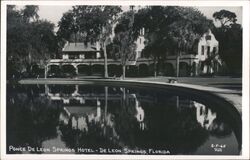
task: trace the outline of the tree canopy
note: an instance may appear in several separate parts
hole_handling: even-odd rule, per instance
[[[26,5],[22,11],[21,9],[21,13],[23,17],[26,22],[30,22],[31,20],[35,21],[39,19],[39,16],[37,12],[38,12],[39,8],[38,6],[32,5]]]
[[[146,55],[154,57],[155,63],[159,63],[162,59],[163,61],[167,55],[172,54],[178,54],[181,52],[191,52],[193,49],[195,43],[208,28],[212,26],[212,21],[207,19],[200,11],[191,7],[165,6],[167,7],[159,6],[151,6],[139,10],[135,17],[135,31],[136,29],[135,36],[139,32],[138,30],[143,27],[146,31],[145,36],[147,40],[147,45],[143,51]]]
[[[219,54],[222,59],[225,63],[229,70],[230,74],[238,74],[242,72],[242,29],[241,25],[237,23],[237,18],[235,13],[226,10],[222,10],[218,12],[214,12],[213,16],[215,19],[220,21],[221,25],[218,27],[213,28],[213,32],[216,38],[219,42]]]
[[[48,21],[38,19],[37,10],[38,12],[38,6],[26,6],[22,9],[18,10],[13,6],[9,5],[7,8],[7,50],[8,72],[8,76],[12,76],[16,73],[26,72],[30,72],[30,68],[33,63],[40,64],[44,63],[46,59],[50,58],[54,54],[57,52],[57,42],[56,37],[54,33],[54,24]]]
[[[240,24],[237,24],[237,18],[235,13],[225,10],[221,10],[213,14],[214,20],[221,22],[219,27],[214,26],[212,20],[208,20],[201,12],[192,7],[168,6],[146,6],[136,11],[133,9],[127,12],[122,12],[121,6],[103,6],[99,5],[95,6],[88,5],[84,6],[73,6],[72,9],[64,13],[58,24],[59,28],[56,35],[54,32],[54,24],[46,20],[39,19],[38,11],[40,7],[33,5],[28,5],[18,10],[14,5],[7,5],[7,48],[8,72],[12,77],[15,72],[30,72],[32,64],[43,64],[45,60],[55,55],[59,49],[66,41],[75,42],[99,42],[104,56],[105,77],[107,77],[107,51],[106,47],[111,44],[112,40],[111,34],[115,33],[112,45],[116,58],[121,59],[121,64],[125,66],[127,62],[132,59],[135,55],[136,46],[135,42],[141,34],[142,28],[145,33],[145,47],[142,52],[146,57],[150,57],[154,59],[154,66],[155,74],[158,72],[161,65],[169,55],[176,55],[177,71],[178,76],[178,58],[183,54],[192,54],[197,52],[195,46],[202,35],[210,28],[219,42],[219,54],[230,70],[240,71],[242,63],[242,28]]]
[[[114,33],[115,31],[115,35],[113,43],[113,47],[116,48],[115,51],[119,51],[116,53],[118,53],[117,57],[121,59],[121,64],[123,67],[123,79],[125,78],[126,66],[128,62],[129,61],[134,60],[135,62],[136,52],[136,48],[135,39],[133,36],[133,29],[134,17],[134,13],[133,11],[129,11],[124,13],[123,14],[120,18],[116,27],[115,28]]]
[[[100,39],[100,36],[104,37],[111,34],[111,26],[114,22],[118,15],[122,10],[121,10],[120,6],[73,6],[72,10],[67,11],[69,12],[64,13],[58,25],[59,27],[57,34],[61,39],[64,39],[71,42],[70,35],[74,33],[80,32],[87,42],[88,41],[96,41]]]
[[[135,17],[135,25],[137,30],[142,27],[146,29],[148,37],[148,42],[151,43],[160,39],[165,42],[170,40],[174,43],[178,50],[186,50],[192,48],[193,43],[195,40],[200,38],[202,34],[206,32],[212,25],[212,21],[207,19],[201,12],[191,7],[183,7],[169,6],[165,7],[159,6],[152,6],[138,11]],[[167,45],[167,43],[164,43],[166,49],[172,49],[173,45]]]
[[[216,11],[213,15],[213,18],[218,21],[220,21],[220,23],[221,27],[225,27],[231,24],[237,23],[235,22],[237,21],[236,14],[230,11],[226,10],[221,10],[217,12]]]
[[[112,32],[112,27],[115,22],[117,18],[119,13],[122,11],[120,6],[93,6],[87,5],[89,6],[73,6],[73,9],[68,12],[64,14],[59,23],[59,27],[58,34],[62,40],[64,37],[64,39],[69,40],[70,34],[75,34],[79,32],[83,35],[85,43],[86,42],[94,42],[99,41],[103,50],[104,54],[104,63],[105,71],[104,76],[108,78],[107,63],[107,59],[106,46],[111,42],[110,40],[110,36]]]

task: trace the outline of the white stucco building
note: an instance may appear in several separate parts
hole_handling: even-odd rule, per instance
[[[195,76],[203,74],[212,74],[218,72],[219,68],[222,64],[221,60],[220,60],[218,52],[219,52],[219,44],[211,30],[208,30],[200,39],[195,48],[194,54],[190,54],[183,52],[181,54],[179,58],[179,75],[182,76]],[[175,54],[171,54],[166,57],[164,64],[164,65],[161,69],[163,73],[161,74],[165,75],[174,76],[176,72],[177,64],[176,66],[177,61],[177,57]],[[136,41],[137,49],[136,48],[137,57],[136,55],[137,61],[137,63],[140,63],[140,65],[144,64],[148,65],[149,69],[152,63],[146,63],[145,58],[141,53],[145,46],[145,40],[144,36],[145,32],[143,28],[140,33],[140,35]],[[144,63],[142,62],[144,59]]]
[[[136,43],[136,59],[140,58],[141,57],[142,57],[141,51],[142,53],[142,51],[145,47],[145,36],[144,38],[145,33],[145,29],[143,27],[140,31],[139,37],[137,39],[135,43]]]
[[[213,73],[217,71],[218,71],[218,65],[221,65],[221,61],[219,57],[218,50],[219,52],[219,43],[216,39],[211,30],[207,30],[209,31],[203,35],[200,40],[198,44],[198,53],[196,56],[197,60],[194,62],[197,64],[201,63],[199,62],[203,62],[208,61],[201,66],[200,66],[202,70],[202,73]],[[198,74],[197,72],[196,74]]]
[[[102,75],[104,71],[104,59],[102,51],[99,43],[98,42],[94,44],[74,43],[66,43],[62,51],[62,59],[51,59],[47,65],[48,70],[51,71],[61,70],[63,73],[68,72],[75,73],[75,75]],[[200,39],[196,45],[196,49],[192,54],[188,53],[182,52],[178,59],[179,63],[179,76],[195,76],[205,74],[212,74],[217,73],[222,64],[218,53],[219,51],[219,43],[216,39],[211,30],[208,30]],[[138,37],[135,42],[136,44],[136,54],[135,59],[130,61],[130,62],[127,66],[127,76],[146,76],[153,75],[154,62],[152,58],[148,58],[142,55],[142,52],[145,47],[145,30],[146,29],[142,28]],[[176,76],[177,66],[177,57],[174,53],[170,53],[172,54],[167,55],[165,60],[160,69],[160,75],[167,76]],[[119,59],[115,60],[115,59],[108,58],[107,62],[108,64],[108,71],[110,76],[120,76],[122,72],[121,62]]]

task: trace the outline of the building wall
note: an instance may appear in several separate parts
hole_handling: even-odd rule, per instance
[[[142,51],[145,47],[145,36],[144,38],[145,33],[145,29],[143,27],[140,31],[140,34],[135,43],[136,43],[136,59],[143,57],[142,56],[141,51],[142,53]]]
[[[216,39],[210,29],[209,31],[202,36],[198,44],[198,51],[196,63],[200,70],[201,70],[200,74],[212,74],[216,72],[218,72],[220,66],[222,65],[221,60],[218,53],[219,51],[219,43]]]
[[[197,57],[199,61],[202,61],[207,60],[205,59],[209,57],[209,55],[212,56],[212,54],[218,54],[219,44],[217,40],[216,40],[214,35],[212,33],[210,29],[209,31],[202,36],[198,44],[198,52]]]
[[[218,54],[219,48],[219,43],[216,39],[211,30],[208,30],[208,32],[204,33],[202,37],[200,39],[197,45],[197,55],[191,54],[186,54],[184,53],[180,55],[179,60],[179,64],[181,72],[188,72],[190,73],[185,73],[182,75],[189,76],[193,76],[201,74],[208,74],[216,72],[218,69],[218,65],[221,65],[221,61]],[[143,58],[142,54],[141,56],[141,51],[143,50],[145,46],[144,41],[145,43],[144,33],[144,29],[142,29],[141,33],[137,40],[136,39],[137,49],[136,51],[137,55],[137,59],[139,58]],[[172,65],[172,68],[176,71],[174,71],[176,74],[177,64],[176,55],[169,55],[165,61],[165,64]],[[205,61],[208,61],[209,57],[211,59],[212,63],[210,64],[206,64]],[[138,63],[140,61],[140,59],[136,62]],[[142,43],[139,42],[144,42]]]
[[[198,75],[203,74],[213,73],[217,71],[220,60],[218,53],[219,48],[219,44],[215,37],[210,30],[202,36],[197,45],[197,55],[193,54],[186,54],[184,53],[180,55],[179,60],[179,70],[180,76],[194,76]],[[141,53],[145,46],[145,32],[144,28],[142,28],[139,36],[135,42],[137,47],[136,50],[136,61],[128,63],[130,70],[136,70],[137,74],[144,72],[146,73],[141,75],[152,75],[152,69],[154,68],[153,63],[154,63],[152,59],[143,57]],[[98,51],[100,51],[101,47],[97,41],[96,46],[97,51],[92,59],[86,58],[87,53],[81,53],[79,57],[80,59],[73,60],[69,62],[69,56],[64,50],[63,54],[62,59],[58,59],[58,63],[65,64],[63,63],[68,63],[73,66],[78,70],[77,65],[90,65],[90,67],[94,67],[92,61],[99,65],[103,65],[103,57],[100,56]],[[161,75],[171,76],[175,76],[177,68],[177,59],[176,55],[169,55],[163,64],[159,65]],[[108,59],[108,65],[114,65],[120,68],[119,60]],[[55,64],[55,60],[50,60],[51,64]],[[205,61],[209,61],[208,58],[210,58],[211,63],[209,64]],[[109,74],[113,75],[112,70],[109,70]],[[212,56],[212,61],[211,59]]]
[[[63,53],[62,58],[65,59],[69,59],[69,58],[68,54]]]

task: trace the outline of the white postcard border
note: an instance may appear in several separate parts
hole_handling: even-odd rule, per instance
[[[6,159],[73,159],[138,159],[203,159],[242,159],[249,158],[249,14],[249,1],[190,1],[158,1],[134,1],[128,0],[124,1],[116,0],[111,0],[97,1],[93,0],[91,1],[2,1],[1,4],[1,106],[1,158]],[[164,5],[169,5],[192,6],[230,6],[234,7],[239,6],[243,7],[242,23],[243,31],[243,74],[242,81],[243,79],[242,94],[242,127],[243,131],[242,144],[242,155],[238,156],[187,156],[165,155],[167,156],[159,155],[155,156],[147,155],[85,155],[67,155],[63,154],[49,155],[50,154],[42,155],[37,155],[33,154],[29,155],[23,154],[12,155],[6,154],[6,31],[6,5],[16,5],[58,5],[108,5]]]

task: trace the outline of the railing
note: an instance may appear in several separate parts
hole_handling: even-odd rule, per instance
[[[58,63],[56,64],[63,63],[69,63],[73,64],[73,63],[77,64],[81,63],[90,64],[104,64],[104,59],[102,58],[100,59],[52,59],[48,60],[48,64]],[[153,59],[151,58],[137,58],[139,59],[133,61],[129,61],[128,60],[127,65],[134,65],[144,63],[150,64],[148,63],[153,63]],[[195,59],[199,58],[195,55],[189,54],[185,55],[181,55],[180,57],[180,60],[187,60]],[[107,59],[107,63],[110,64],[117,64],[115,65],[121,64],[121,60],[119,59],[116,60],[112,59]],[[165,61],[167,62],[170,61],[176,61],[176,55],[169,55],[171,56],[167,56]]]
[[[77,62],[81,63],[82,61],[82,63],[97,62],[104,62],[104,59],[50,59],[49,62],[52,63],[72,63]],[[119,62],[121,61],[110,59],[108,59],[108,61],[115,62]]]
[[[87,63],[102,64],[104,63],[104,59],[50,59],[49,61],[48,59],[48,64],[55,63]],[[145,58],[140,58],[138,59],[133,61],[129,61],[128,60],[127,65],[136,65],[136,62],[151,62],[152,60],[153,59]],[[116,60],[112,59],[107,59],[107,63],[110,64],[121,64],[121,60],[119,59]]]
[[[197,58],[197,56],[192,54],[183,54],[185,55],[181,55],[180,58],[181,59],[193,59]],[[176,55],[170,55],[166,57],[166,60],[176,60]]]

